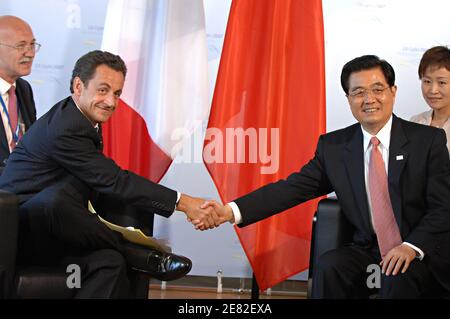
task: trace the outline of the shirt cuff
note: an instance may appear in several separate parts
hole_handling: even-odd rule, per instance
[[[179,203],[181,197],[181,193],[177,191],[177,198],[174,211],[176,210]]]
[[[423,251],[417,247],[407,242],[402,242],[407,245],[416,251],[419,255],[416,254],[416,259],[417,257],[420,261],[423,260],[424,256],[425,256]]]
[[[227,204],[231,207],[234,217],[234,224],[237,224],[235,225],[242,223],[242,216],[240,211],[239,208],[235,202],[230,202]]]

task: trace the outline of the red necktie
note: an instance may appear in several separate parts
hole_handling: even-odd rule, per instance
[[[17,131],[18,121],[18,117],[17,100],[15,92],[15,86],[11,85],[10,89],[8,91],[9,96],[8,99],[8,111],[11,129],[13,136],[12,140],[11,141],[11,149],[14,149],[16,142],[14,139],[14,135],[15,135]]]
[[[401,244],[402,241],[397,223],[395,219],[389,195],[387,177],[384,162],[381,154],[378,148],[380,141],[375,137],[371,137],[372,149],[370,158],[368,178],[373,221],[381,255],[383,257],[393,248]]]

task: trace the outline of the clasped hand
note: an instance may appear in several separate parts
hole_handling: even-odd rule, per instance
[[[205,201],[204,199],[192,197],[184,194],[182,194],[178,205],[176,209],[182,211],[187,215],[187,220],[193,224],[197,230],[205,230],[217,227],[225,222],[232,222],[235,220],[230,206],[226,205],[224,206],[215,201]]]

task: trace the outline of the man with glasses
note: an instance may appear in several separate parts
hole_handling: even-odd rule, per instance
[[[445,134],[443,130],[406,121],[395,116],[393,110],[397,90],[394,70],[389,63],[371,54],[353,59],[342,68],[341,82],[352,112],[358,123],[337,131],[331,132],[320,137],[314,158],[299,171],[292,174],[286,179],[267,185],[224,206],[212,201],[202,205],[214,207],[222,222],[229,221],[243,227],[283,211],[308,200],[334,192],[347,219],[354,227],[353,243],[328,252],[321,256],[313,275],[313,298],[364,298],[373,293],[367,285],[368,265],[380,265],[382,271],[379,295],[383,298],[419,298],[427,295],[440,285],[450,291],[450,166]],[[193,221],[198,229],[208,228],[199,221]]]
[[[11,16],[0,16],[0,108],[1,117],[0,126],[0,175],[7,159],[21,137],[36,119],[36,109],[32,89],[28,82],[20,78],[30,74],[33,61],[35,54],[39,49],[40,45],[36,43],[31,27],[24,21],[17,17]]]

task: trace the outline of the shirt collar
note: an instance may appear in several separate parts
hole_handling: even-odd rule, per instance
[[[390,145],[390,136],[392,125],[392,113],[388,121],[385,125],[375,136],[379,139],[381,146],[388,150]],[[369,133],[361,126],[362,131],[363,135],[363,141],[364,151],[368,151],[367,150],[370,145],[370,142],[371,138],[375,135],[373,135]]]
[[[10,88],[11,86],[11,84],[0,77],[0,93],[1,95],[5,95]],[[15,81],[12,85],[16,86],[16,82]]]

